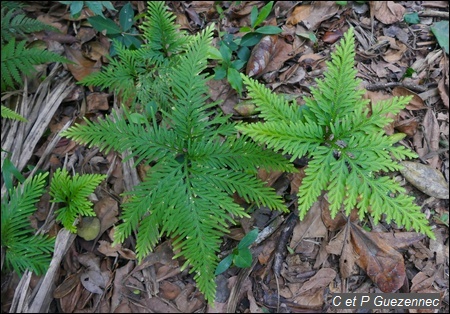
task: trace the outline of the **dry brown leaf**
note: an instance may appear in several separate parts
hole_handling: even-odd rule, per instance
[[[322,38],[322,41],[326,43],[332,44],[339,40],[343,35],[343,31],[340,29],[335,29],[337,30],[326,31]]]
[[[194,313],[204,305],[204,300],[203,295],[198,292],[195,292],[195,287],[189,282],[175,299],[174,301],[178,309],[183,313]]]
[[[116,200],[109,196],[105,196],[97,202],[94,206],[94,211],[100,220],[100,235],[112,226],[118,221],[118,204]]]
[[[430,165],[426,165],[415,162],[403,161],[399,163],[405,168],[399,170],[406,179],[409,182],[422,192],[428,195],[441,199],[449,199],[449,185],[440,171]]]
[[[101,64],[95,62],[85,57],[84,56],[81,51],[67,46],[65,46],[65,52],[66,58],[74,62],[74,64],[68,62],[67,66],[70,71],[77,81],[80,81],[88,75],[99,71],[101,67]]]
[[[369,1],[371,12],[378,20],[384,24],[392,24],[396,22],[402,21],[406,10],[403,6],[393,1]]]
[[[249,59],[247,65],[246,70],[246,74],[250,77],[255,76],[255,77],[259,76],[264,73],[266,68],[276,52],[278,39],[278,35],[269,35],[263,37],[257,45],[253,48]]]
[[[416,133],[418,129],[419,123],[416,117],[411,119],[407,119],[399,121],[394,123],[394,128],[400,132],[405,134],[409,137],[413,137]]]
[[[79,273],[75,273],[70,275],[66,277],[62,283],[54,290],[53,295],[54,298],[59,299],[64,297],[74,290],[80,282],[80,275]]]
[[[294,9],[292,13],[287,19],[286,24],[289,25],[295,25],[301,22],[308,30],[312,31],[316,30],[323,21],[327,20],[336,14],[339,10],[339,6],[333,1],[314,1],[312,5],[304,5],[298,6]]]
[[[403,249],[425,238],[425,235],[418,233],[414,232],[410,232],[388,233],[384,232],[382,233],[381,232],[376,234],[385,241],[390,246],[395,249]]]
[[[105,279],[103,275],[99,272],[94,270],[90,270],[80,275],[80,280],[82,284],[85,289],[92,293],[99,294],[103,294],[104,289],[106,285]]]
[[[424,102],[420,97],[419,95],[408,89],[401,86],[396,86],[392,91],[392,95],[395,96],[413,96],[413,98],[406,107],[409,110],[418,110],[427,109],[427,107]]]
[[[166,299],[167,300],[174,300],[180,293],[181,292],[181,288],[177,285],[171,282],[164,280],[159,283],[159,286],[160,296]]]
[[[307,19],[311,13],[311,5],[307,4],[308,5],[302,5],[295,7],[291,14],[286,20],[286,24],[289,25],[294,25],[294,26],[300,22]]]
[[[322,211],[321,212],[321,217],[324,224],[329,231],[336,231],[342,228],[347,222],[347,216],[343,212],[339,212],[334,219],[331,218],[331,214],[329,210],[329,206],[328,197],[326,193],[324,196],[320,198]],[[356,207],[350,214],[350,221],[354,221],[358,219],[358,211]]]
[[[311,208],[308,212],[303,220],[298,222],[294,228],[291,241],[290,242],[290,247],[294,249],[297,247],[304,238],[315,238],[317,237],[324,238],[328,231],[322,221],[321,216],[321,205],[319,201],[318,201],[313,204]]]
[[[404,283],[406,277],[404,261],[402,255],[390,246],[376,233],[370,233],[365,231],[360,227],[350,222],[351,241],[355,251],[359,256],[356,262],[366,273],[382,292],[391,293],[397,291]]]

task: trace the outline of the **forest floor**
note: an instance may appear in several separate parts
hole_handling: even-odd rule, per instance
[[[214,307],[206,303],[188,270],[181,271],[182,261],[172,259],[171,241],[164,238],[142,265],[137,265],[132,240],[119,247],[111,247],[111,232],[120,215],[121,194],[130,183],[130,171],[121,162],[121,156],[113,152],[105,155],[96,148],[87,148],[67,139],[53,140],[60,131],[83,118],[96,119],[110,113],[114,102],[113,93],[81,87],[76,82],[106,64],[111,42],[107,37],[90,26],[86,19],[92,12],[84,10],[78,19],[71,18],[66,5],[52,1],[31,1],[23,8],[28,15],[57,27],[62,33],[41,32],[33,34],[32,39],[73,61],[75,65],[41,66],[36,76],[27,80],[22,96],[28,97],[29,107],[42,106],[39,115],[29,122],[35,131],[42,135],[25,148],[18,141],[14,145],[22,148],[18,158],[19,168],[26,175],[31,164],[51,173],[64,165],[81,173],[108,174],[107,183],[96,191],[94,201],[102,232],[92,241],[69,235],[55,257],[61,258],[47,286],[41,286],[44,276],[26,275],[21,279],[13,273],[2,275],[2,312],[25,312],[35,310],[54,312],[175,313],[208,312],[268,313],[325,312],[336,313],[358,311],[334,309],[330,300],[335,293],[381,293],[380,286],[389,285],[388,271],[397,271],[405,280],[398,293],[440,293],[442,312],[449,312],[449,229],[448,200],[429,196],[431,190],[448,188],[449,174],[449,98],[448,32],[446,53],[431,31],[437,22],[446,21],[448,30],[449,3],[445,1],[378,1],[350,2],[342,6],[333,1],[276,1],[270,14],[263,24],[280,26],[284,31],[277,36],[276,45],[254,58],[262,67],[256,78],[275,92],[290,95],[302,103],[302,96],[309,96],[316,79],[322,77],[331,53],[349,26],[354,27],[356,38],[356,66],[367,98],[374,102],[393,96],[414,95],[413,100],[394,120],[387,133],[402,132],[407,135],[400,143],[420,155],[414,163],[428,165],[429,177],[415,187],[399,173],[389,174],[399,180],[427,216],[436,236],[434,240],[383,222],[375,226],[370,219],[334,223],[324,214],[328,203],[324,194],[302,221],[297,219],[295,201],[288,204],[292,214],[282,214],[259,208],[253,211],[250,218],[241,219],[224,239],[219,257],[224,258],[254,226],[262,230],[272,229],[263,242],[252,246],[254,261],[250,269],[233,267],[217,277],[217,295]],[[167,1],[182,29],[194,33],[214,22],[220,31],[240,37],[239,27],[248,26],[252,7],[264,7],[264,1]],[[249,116],[248,108],[236,106],[242,100],[224,79],[210,82],[211,99],[223,101],[217,108],[238,121]],[[303,174],[276,173],[258,173],[278,194],[294,198]],[[49,235],[56,236],[62,227],[55,222],[49,196],[44,196],[31,220],[34,227],[47,226]],[[350,225],[364,235],[366,247],[357,249],[343,243],[343,236]],[[119,21],[118,13],[127,1],[111,1],[116,11],[103,11],[106,17]],[[147,12],[145,1],[131,1],[136,15]],[[418,23],[406,23],[403,16],[409,13],[418,13]],[[366,270],[376,264],[380,265],[381,275],[368,276]],[[2,149],[6,137],[15,137],[24,143],[28,138],[2,132]],[[2,102],[15,100],[12,93],[2,98]],[[382,314],[402,310],[374,310]],[[249,64],[244,71],[250,72],[256,65]],[[221,40],[216,31],[215,46]],[[146,170],[138,166],[137,176]]]

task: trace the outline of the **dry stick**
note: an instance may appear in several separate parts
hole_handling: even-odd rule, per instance
[[[434,17],[440,17],[442,18],[449,19],[449,12],[440,11],[430,10],[426,10],[418,13],[419,16]]]
[[[422,86],[405,82],[390,82],[386,83],[379,83],[371,84],[365,87],[367,90],[371,91],[384,90],[387,88],[391,88],[399,86],[401,86],[416,92],[421,93],[426,91],[427,87],[426,86]]]

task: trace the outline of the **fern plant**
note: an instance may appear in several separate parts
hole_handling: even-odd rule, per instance
[[[367,101],[362,98],[364,91],[357,89],[360,81],[355,78],[357,72],[354,66],[355,48],[352,28],[345,35],[343,40],[332,55],[331,62],[327,62],[328,69],[323,80],[317,80],[317,87],[311,89],[313,97],[304,99],[306,104],[300,107],[273,93],[258,82],[243,75],[243,79],[248,89],[248,94],[259,108],[261,115],[266,121],[252,124],[242,124],[237,127],[244,134],[250,136],[257,142],[266,144],[270,148],[292,155],[292,160],[304,156],[311,158],[305,171],[305,177],[298,193],[300,218],[303,218],[322,191],[327,191],[332,217],[343,207],[347,215],[357,206],[361,220],[368,212],[378,222],[384,213],[387,222],[394,220],[408,229],[412,228],[434,238],[426,218],[414,201],[396,181],[379,173],[397,170],[401,167],[397,161],[406,158],[413,158],[417,155],[404,147],[393,145],[404,136],[398,133],[388,137],[382,128],[394,120],[386,115],[389,113],[395,115],[409,103],[412,97],[396,97],[376,103],[369,110]]]
[[[168,102],[166,98],[169,93],[170,79],[169,73],[175,67],[186,50],[190,37],[185,35],[179,30],[179,26],[174,23],[176,16],[166,10],[164,1],[149,1],[148,6],[148,18],[141,27],[146,44],[135,50],[126,49],[120,42],[115,41],[115,46],[117,50],[117,58],[111,59],[109,65],[99,72],[85,78],[81,83],[85,85],[91,85],[109,88],[122,96],[123,100],[129,102],[133,105],[137,103],[142,105],[145,113]]]
[[[216,287],[214,274],[218,261],[217,253],[221,242],[221,238],[235,218],[247,216],[245,210],[233,201],[233,194],[237,193],[247,201],[281,210],[285,209],[282,199],[255,176],[258,167],[262,167],[290,171],[295,170],[285,158],[268,150],[264,150],[246,137],[236,137],[235,125],[228,122],[228,116],[214,115],[211,110],[215,103],[207,104],[208,94],[207,80],[211,77],[202,72],[206,69],[208,51],[212,40],[213,24],[195,36],[174,34],[175,28],[167,25],[175,18],[167,12],[161,15],[160,4],[149,3],[150,18],[145,25],[152,31],[155,39],[148,53],[153,56],[154,64],[149,68],[151,73],[171,64],[172,68],[163,69],[166,79],[162,107],[168,109],[162,111],[162,122],[158,123],[155,115],[141,123],[134,123],[128,110],[124,109],[124,115],[115,112],[106,119],[95,123],[86,120],[84,125],[77,124],[66,131],[63,135],[90,146],[94,145],[107,152],[113,149],[119,152],[130,151],[136,163],[143,162],[151,166],[143,182],[125,194],[128,199],[122,206],[122,222],[115,230],[115,243],[123,242],[133,231],[137,231],[136,251],[139,260],[145,257],[157,243],[163,234],[173,238],[173,249],[179,252],[176,257],[183,256],[186,260],[183,269],[190,265],[199,289],[211,304],[214,300]],[[175,56],[176,62],[164,60]],[[182,47],[183,53],[173,54]],[[146,87],[137,85],[137,89]],[[163,53],[170,50],[170,54]]]
[[[92,208],[93,204],[87,198],[106,177],[105,175],[93,174],[88,174],[82,175],[76,174],[71,178],[67,170],[65,169],[57,169],[51,181],[50,190],[50,194],[54,203],[63,203],[66,205],[58,209],[56,220],[61,222],[65,228],[74,233],[77,233],[76,220],[80,216],[95,216],[95,213]]]
[[[46,236],[35,235],[30,227],[29,216],[36,210],[35,205],[39,200],[43,193],[48,173],[42,173],[34,176],[10,191],[10,195],[2,199],[1,204],[1,241],[2,251],[5,250],[5,255],[1,257],[5,259],[5,265],[7,269],[13,269],[20,275],[28,268],[37,274],[41,274],[45,272],[50,262],[54,244],[54,239]]]
[[[56,30],[55,28],[34,19],[29,18],[22,14],[15,8],[10,9],[2,4],[1,15],[1,70],[2,74],[1,79],[1,90],[3,91],[8,88],[12,88],[17,84],[22,84],[21,74],[30,75],[33,71],[33,66],[49,62],[69,62],[67,59],[55,53],[37,48],[26,48],[27,41],[23,40],[15,41],[26,34],[43,30]]]

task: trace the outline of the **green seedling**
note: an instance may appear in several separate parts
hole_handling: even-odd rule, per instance
[[[247,268],[251,266],[253,257],[249,247],[257,238],[259,233],[257,228],[247,233],[235,249],[233,249],[232,253],[225,257],[218,265],[215,272],[215,275],[218,275],[226,271],[230,266],[234,264],[236,266],[240,268]]]

